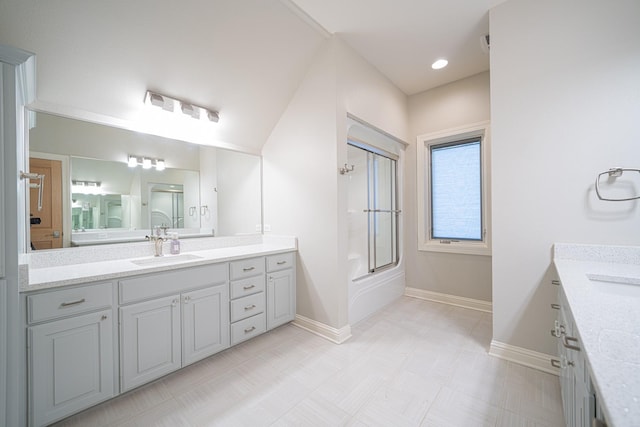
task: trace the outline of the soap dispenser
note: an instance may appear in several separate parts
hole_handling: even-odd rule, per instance
[[[180,252],[180,242],[178,238],[178,233],[172,233],[171,237],[170,248],[170,253],[174,255],[179,254]]]

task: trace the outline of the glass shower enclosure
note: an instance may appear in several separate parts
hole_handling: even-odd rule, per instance
[[[349,250],[350,279],[357,279],[387,268],[397,265],[399,257],[398,248],[398,216],[399,212],[397,197],[397,156],[357,141],[348,140],[348,163],[355,166],[349,174]]]

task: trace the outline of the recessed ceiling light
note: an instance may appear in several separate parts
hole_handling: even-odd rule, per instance
[[[437,59],[432,65],[432,69],[436,70],[441,69],[447,66],[448,65],[448,61],[445,59]]]

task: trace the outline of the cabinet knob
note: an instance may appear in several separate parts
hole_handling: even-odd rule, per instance
[[[172,302],[171,306],[172,304],[172,308],[173,307],[177,306],[178,302],[179,302],[178,299],[174,299]]]
[[[187,304],[190,302],[190,296],[185,296],[184,299],[184,303]]]
[[[102,315],[101,318],[102,321],[106,320],[108,317],[107,315]]]

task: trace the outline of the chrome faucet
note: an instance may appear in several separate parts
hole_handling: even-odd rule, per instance
[[[155,255],[154,256],[158,257],[163,256],[163,244],[166,239],[167,241],[166,235],[166,231],[168,227],[164,226],[163,227],[157,226],[152,230],[152,234],[149,236],[145,236],[146,239],[154,242]],[[164,233],[164,237],[160,235],[160,230],[162,229]]]
[[[155,236],[155,243],[154,241],[155,247],[155,256],[158,257],[163,256],[163,244],[165,240],[165,238],[159,236]]]

